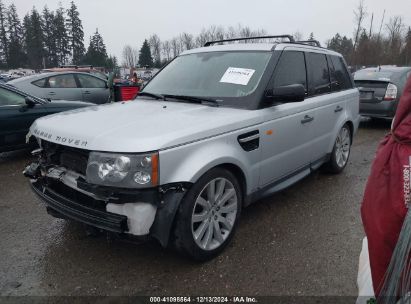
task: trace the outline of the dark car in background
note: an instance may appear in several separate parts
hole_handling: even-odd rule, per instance
[[[411,67],[401,67],[389,66],[387,67],[367,68],[355,72],[354,77],[354,81],[360,92],[360,115],[375,118],[393,118],[395,115],[398,103],[408,78],[411,74]]]
[[[102,104],[110,102],[110,91],[106,80],[87,73],[77,72],[54,72],[52,73],[45,73],[24,77],[14,80],[8,82],[8,84],[13,86],[30,94],[41,98],[53,100],[69,100],[91,102],[97,104]]]
[[[44,116],[68,110],[76,109],[91,106],[95,104],[78,101],[48,101],[32,96],[7,85],[0,84],[0,152],[10,151],[24,148],[28,146],[26,142],[26,136],[32,123],[38,118]]]

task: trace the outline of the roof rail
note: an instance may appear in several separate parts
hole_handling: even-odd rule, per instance
[[[320,47],[322,47],[319,41],[317,40],[305,40],[301,41],[296,41],[296,43],[307,44],[315,44],[315,46]]]
[[[77,68],[77,65],[60,65],[59,68]]]
[[[235,38],[231,39],[227,39],[212,41],[206,42],[204,45],[205,48],[214,44],[226,42],[243,41],[249,40],[266,39],[286,38],[289,39],[289,42],[295,42],[295,41],[292,35],[276,35],[274,36],[265,36],[251,37]]]
[[[93,66],[94,65],[80,65],[77,67],[82,68],[91,68],[92,70]]]

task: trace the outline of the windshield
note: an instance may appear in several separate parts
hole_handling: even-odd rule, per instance
[[[271,52],[210,52],[206,53],[198,53],[179,56],[167,66],[154,78],[148,83],[143,92],[165,95],[191,96],[200,97],[215,98],[224,101],[224,98],[241,97],[249,95],[255,91],[272,54]]]

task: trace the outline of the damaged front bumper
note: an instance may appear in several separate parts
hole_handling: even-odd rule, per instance
[[[88,184],[83,176],[74,172],[58,166],[45,167],[36,162],[26,167],[23,174],[30,179],[33,192],[46,204],[48,213],[56,217],[74,220],[109,232],[113,232],[124,236],[131,235],[140,238],[152,237],[158,240],[162,246],[167,247],[175,215],[182,199],[189,185],[180,183],[148,189],[133,190],[99,186]]]

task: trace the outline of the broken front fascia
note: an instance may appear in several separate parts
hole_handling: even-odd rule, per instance
[[[52,215],[58,214],[65,218],[76,220],[98,228],[123,234],[130,234],[136,236],[150,236],[156,238],[163,246],[167,246],[175,215],[185,193],[190,185],[183,183],[170,184],[150,189],[125,189],[93,185],[86,182],[85,177],[77,173],[58,166],[42,166],[39,162],[35,162],[25,168],[23,174],[31,180],[33,190],[47,206],[53,210]],[[79,192],[93,202],[105,204],[105,212],[92,209],[86,204],[66,198],[57,190],[53,189],[53,185],[63,184],[71,191]],[[91,218],[99,217],[110,218],[110,215],[119,215],[118,218],[113,219],[117,224],[110,222],[115,228],[109,225],[105,225],[98,221],[94,222],[88,217],[80,216],[85,213],[84,207],[92,213]],[[77,206],[83,210],[74,210]],[[123,224],[120,216],[124,217]]]

